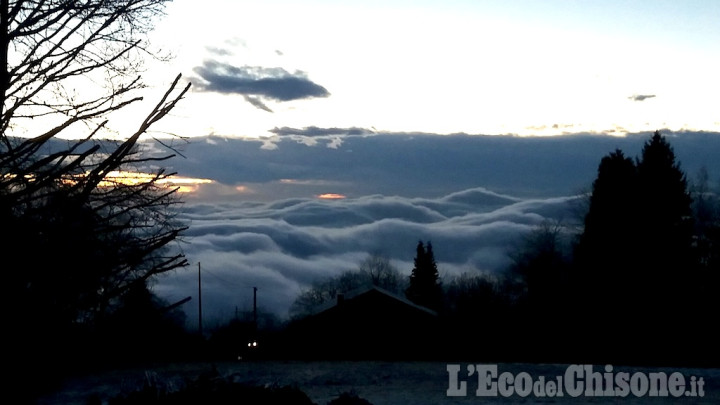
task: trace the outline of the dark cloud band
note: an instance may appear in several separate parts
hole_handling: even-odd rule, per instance
[[[207,59],[202,66],[195,67],[194,71],[202,81],[196,87],[203,91],[214,92],[226,94],[238,94],[251,97],[248,101],[257,107],[265,110],[269,110],[259,98],[277,101],[287,101],[319,97],[327,97],[331,94],[323,87],[310,80],[305,73],[298,71],[291,73],[281,68],[268,68],[248,66],[239,67]]]
[[[344,135],[368,135],[376,132],[369,129],[356,127],[346,128],[340,128],[334,127],[328,128],[313,126],[301,128],[283,127],[280,128],[276,127],[268,131],[279,136],[289,136],[293,135],[310,137],[321,136]]]
[[[637,101],[640,102],[645,100],[647,99],[654,98],[657,96],[655,95],[633,95],[627,98],[633,101]]]

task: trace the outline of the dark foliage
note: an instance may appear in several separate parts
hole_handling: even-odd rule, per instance
[[[392,293],[398,294],[402,292],[405,284],[399,272],[391,263],[388,257],[380,254],[371,254],[360,263],[357,271],[347,271],[335,277],[318,280],[309,288],[300,293],[291,306],[290,313],[293,318],[300,318],[316,311],[319,306],[335,300],[338,294],[344,294],[357,289],[375,286],[382,288]]]
[[[137,127],[114,143],[97,139],[104,135],[120,135],[110,126],[115,113],[143,99],[135,93],[145,86],[140,77],[143,56],[152,55],[145,37],[168,0],[81,1],[8,1],[0,5],[0,225],[0,253],[4,257],[5,297],[8,310],[9,364],[21,390],[24,383],[35,384],[34,392],[52,376],[73,371],[83,360],[116,357],[133,350],[143,354],[162,344],[149,336],[166,339],[170,327],[147,288],[155,276],[185,266],[184,254],[172,245],[186,228],[174,219],[175,189],[163,187],[161,181],[172,175],[157,166],[173,154],[149,156],[138,149],[138,140],[171,111],[190,87],[179,87],[179,75],[145,117],[138,117]],[[72,138],[76,141],[58,142],[58,137]],[[125,326],[109,327],[111,321]],[[141,181],[126,182],[128,176]],[[139,334],[138,327],[150,328]]]
[[[520,251],[513,255],[514,264],[510,269],[510,277],[521,282],[525,290],[523,300],[539,315],[557,310],[565,302],[561,301],[567,296],[569,261],[562,246],[561,235],[563,228],[559,223],[544,223],[531,232],[526,238]]]
[[[188,353],[196,344],[194,337],[185,331],[185,314],[167,302],[158,298],[143,284],[136,284],[120,297],[118,308],[98,322],[88,336],[96,344],[88,344],[97,348],[94,352],[86,354],[89,362],[99,362],[107,367],[127,364],[192,359]],[[79,350],[75,355],[82,357],[83,351]],[[155,344],[150,342],[163,342]],[[148,342],[150,335],[152,340]]]
[[[428,308],[437,311],[441,309],[443,300],[443,293],[437,266],[434,256],[431,241],[425,246],[422,241],[419,241],[417,246],[414,264],[409,281],[409,285],[405,292],[407,298],[414,303]]]
[[[693,222],[692,201],[685,176],[675,158],[673,149],[661,133],[657,132],[645,144],[640,157],[634,162],[618,150],[602,159],[592,191],[589,210],[585,218],[585,227],[575,251],[575,267],[573,277],[572,318],[590,320],[578,323],[577,327],[597,349],[594,354],[597,358],[648,363],[659,362],[699,361],[698,348],[685,345],[706,340],[697,314],[704,311],[700,305],[701,280],[698,270],[699,259]],[[648,341],[664,347],[663,353],[654,352]],[[608,336],[624,336],[620,340]]]
[[[713,348],[718,336],[710,321],[720,308],[717,291],[720,269],[717,264],[718,199],[707,185],[707,173],[693,190],[694,204],[684,175],[670,145],[662,135],[655,133],[646,143],[639,158],[633,161],[617,149],[601,160],[590,197],[584,227],[570,256],[560,242],[564,230],[559,225],[544,224],[528,235],[524,245],[512,256],[514,263],[506,274],[492,277],[463,275],[446,283],[446,320],[451,336],[449,344],[460,357],[473,356],[485,360],[704,366],[720,364]]]
[[[673,149],[658,131],[645,145],[637,164],[639,198],[638,225],[639,233],[637,251],[642,260],[639,267],[641,274],[650,289],[651,301],[681,302],[690,299],[694,294],[689,290],[695,282],[696,263],[693,254],[693,220],[690,196],[685,175],[676,161]]]
[[[697,177],[696,181],[692,187],[695,243],[698,265],[698,276],[701,287],[700,295],[703,299],[699,306],[707,308],[720,308],[720,293],[717,292],[720,285],[720,196],[710,188],[708,169],[702,168]]]

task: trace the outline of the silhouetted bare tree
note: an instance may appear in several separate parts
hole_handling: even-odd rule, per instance
[[[691,188],[691,193],[693,200],[694,221],[696,239],[695,241],[698,259],[698,263],[703,272],[717,279],[720,275],[720,198],[715,190],[710,187],[710,177],[706,167],[702,167],[699,172]],[[718,283],[715,282],[711,282],[705,287],[710,288]]]
[[[366,275],[372,284],[395,294],[400,294],[403,290],[404,284],[400,274],[396,267],[394,267],[387,256],[380,254],[371,254],[360,264],[359,269],[361,273]]]
[[[141,77],[143,57],[150,55],[146,35],[168,0],[140,0],[23,1],[0,0],[0,182],[0,253],[12,266],[4,266],[8,296],[16,304],[11,319],[23,345],[38,344],[37,351],[48,347],[47,336],[59,337],[62,330],[79,325],[88,325],[120,304],[118,299],[133,286],[144,285],[155,276],[186,265],[184,254],[170,247],[185,228],[172,214],[176,190],[160,184],[171,174],[156,166],[173,156],[172,150],[161,156],[144,155],[138,148],[138,141],[155,123],[167,116],[189,89],[189,84],[181,87],[179,75],[145,117],[139,119],[136,128],[113,143],[97,139],[113,133],[109,124],[115,113],[143,99],[136,93],[145,87]],[[58,137],[73,138],[77,141],[58,141]]]
[[[337,276],[318,280],[310,287],[302,291],[293,303],[290,309],[290,314],[296,318],[302,317],[311,313],[323,304],[335,301],[338,294],[343,294],[358,289],[377,286],[396,294],[400,293],[404,287],[399,271],[393,266],[388,257],[378,254],[371,254],[359,264],[358,271],[346,271]]]
[[[511,257],[514,261],[508,276],[520,282],[524,287],[524,297],[530,305],[532,310],[540,314],[547,313],[557,309],[567,297],[566,295],[568,272],[570,261],[566,254],[562,239],[563,227],[561,223],[547,221],[537,226],[525,237],[522,245],[518,251],[512,253]]]

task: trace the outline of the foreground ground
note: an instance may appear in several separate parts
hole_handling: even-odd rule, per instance
[[[446,393],[449,387],[448,362],[247,362],[240,361],[220,363],[191,363],[108,371],[91,375],[68,378],[56,392],[40,399],[39,403],[44,405],[67,404],[86,405],[91,395],[105,403],[108,398],[135,390],[149,383],[172,389],[178,389],[189,380],[204,374],[230,379],[235,382],[263,386],[292,386],[301,389],[316,404],[326,404],[346,392],[353,392],[375,405],[392,404],[466,404],[477,403],[480,399],[484,403],[662,403],[720,403],[720,369],[642,368],[615,366],[613,372],[643,373],[664,372],[668,375],[679,371],[689,382],[693,375],[696,382],[702,377],[704,384],[704,397],[637,397],[632,394],[624,398],[610,397],[571,397],[567,393],[562,397],[540,397],[531,393],[526,397],[519,396],[479,398],[474,395],[478,385],[477,375],[467,376],[467,362],[450,363],[460,365],[459,381],[467,382],[467,396],[448,397]],[[498,373],[509,372],[515,375],[526,372],[536,381],[542,376],[548,381],[564,375],[568,365],[498,364]],[[594,366],[593,370],[604,373],[606,365]]]

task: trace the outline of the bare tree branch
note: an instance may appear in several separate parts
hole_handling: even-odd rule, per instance
[[[180,86],[180,74],[140,122],[135,131],[117,143],[97,138],[108,128],[115,113],[144,99],[136,92],[145,87],[140,74],[144,55],[150,55],[146,35],[168,0],[0,0],[0,202],[0,222],[5,227],[0,235],[0,252],[15,257],[30,246],[40,254],[23,257],[24,268],[9,275],[9,289],[27,318],[39,318],[46,324],[88,322],[113,308],[125,291],[132,286],[147,282],[158,275],[187,265],[187,260],[175,244],[187,227],[176,220],[173,207],[180,202],[176,198],[177,187],[168,187],[160,183],[174,174],[160,168],[148,173],[138,170],[139,166],[166,161],[175,155],[144,156],[138,148],[138,141],[155,124],[166,116],[188,92],[190,85]],[[83,138],[61,144],[58,136],[83,134]],[[19,130],[25,131],[23,138],[15,135]]]

